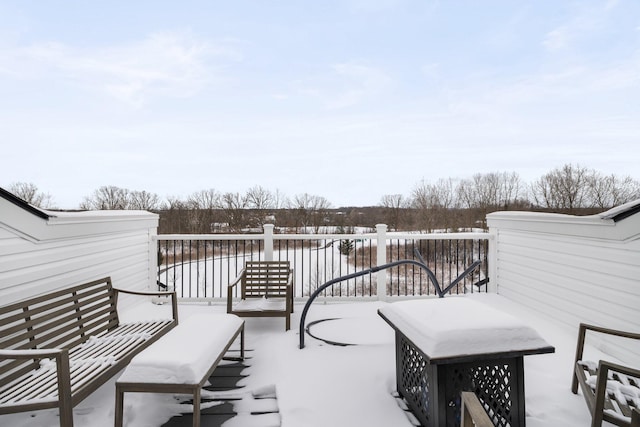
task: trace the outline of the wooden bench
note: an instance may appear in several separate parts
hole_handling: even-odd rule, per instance
[[[285,317],[285,329],[290,330],[290,317],[293,310],[293,271],[290,267],[289,261],[247,261],[243,269],[233,282],[229,284],[227,300],[227,313],[233,314],[243,317]],[[235,289],[239,284],[240,291],[240,301],[234,304],[233,301]]]
[[[579,328],[572,384],[572,393],[577,394],[579,384],[592,417],[592,427],[601,427],[603,420],[618,426],[640,427],[640,415],[638,402],[640,401],[640,370],[602,360],[598,362],[583,360],[586,331],[614,336],[640,340],[640,333],[633,333],[595,326],[582,323]]]
[[[123,368],[134,356],[177,325],[177,300],[174,292],[137,292],[114,289],[110,277],[52,292],[0,307],[0,414],[12,413],[52,408],[59,408],[61,427],[73,427],[73,407],[79,403]],[[120,293],[139,295],[171,295],[173,319],[129,323],[120,323],[117,308],[117,300]]]
[[[234,341],[240,336],[240,358],[244,359],[244,321],[235,315],[223,314],[200,313],[191,316],[146,350],[134,357],[116,383],[115,427],[123,427],[124,392],[131,392],[189,394],[193,400],[193,427],[200,426],[200,410],[201,390]]]

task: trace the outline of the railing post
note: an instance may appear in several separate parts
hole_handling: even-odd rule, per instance
[[[377,238],[377,267],[387,263],[386,256],[386,240],[387,224],[376,224]],[[386,284],[386,269],[382,269],[376,273],[377,293],[378,300],[384,301],[387,297]]]
[[[273,261],[273,238],[274,224],[263,224],[264,236],[264,249],[265,261]]]

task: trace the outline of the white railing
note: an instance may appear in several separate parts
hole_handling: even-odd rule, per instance
[[[375,233],[351,234],[275,234],[273,225],[265,225],[263,234],[210,234],[200,235],[180,234],[158,235],[158,280],[162,285],[175,289],[180,297],[187,300],[218,300],[226,298],[226,286],[241,270],[247,260],[289,260],[294,271],[294,295],[298,298],[306,298],[324,283],[339,277],[401,259],[416,259],[421,256],[443,289],[475,261],[480,260],[480,266],[452,289],[452,293],[487,291],[490,235],[482,232],[422,234],[418,233],[389,233],[385,224],[379,224]],[[421,268],[405,265],[335,284],[324,293],[324,297],[357,298],[375,298],[430,296],[436,295],[433,280]]]

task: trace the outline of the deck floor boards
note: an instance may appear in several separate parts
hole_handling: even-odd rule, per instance
[[[209,379],[209,384],[205,386],[203,392],[201,416],[201,427],[220,427],[226,422],[235,417],[251,417],[250,425],[269,427],[280,427],[280,417],[275,393],[257,394],[247,389],[240,383],[247,375],[243,373],[251,364],[251,350],[245,350],[246,356],[244,360],[228,360],[220,363]],[[193,419],[192,413],[186,409],[182,414],[174,417],[160,427],[191,427]],[[193,402],[188,400],[183,402],[188,409]],[[235,357],[232,350],[226,356]]]

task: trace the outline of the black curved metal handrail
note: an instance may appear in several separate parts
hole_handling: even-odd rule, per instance
[[[410,264],[418,266],[424,269],[429,277],[433,282],[439,297],[443,298],[446,293],[480,265],[481,261],[477,260],[443,290],[442,290],[434,273],[429,269],[421,255],[417,250],[413,251],[420,261],[406,259],[384,264],[379,266],[375,266],[370,268],[333,279],[323,284],[314,291],[307,301],[302,311],[299,328],[299,348],[304,349],[305,325],[306,315],[313,301],[327,288],[339,282],[369,274],[404,264]]]
[[[368,269],[353,273],[330,280],[319,287],[315,290],[306,303],[301,315],[299,330],[300,339],[299,346],[300,349],[304,348],[304,339],[305,333],[304,328],[306,316],[309,309],[314,300],[319,296],[322,291],[336,283],[365,275],[404,264],[413,264],[425,269],[431,277],[433,274],[426,265],[414,260],[401,260],[379,266],[372,267]]]

